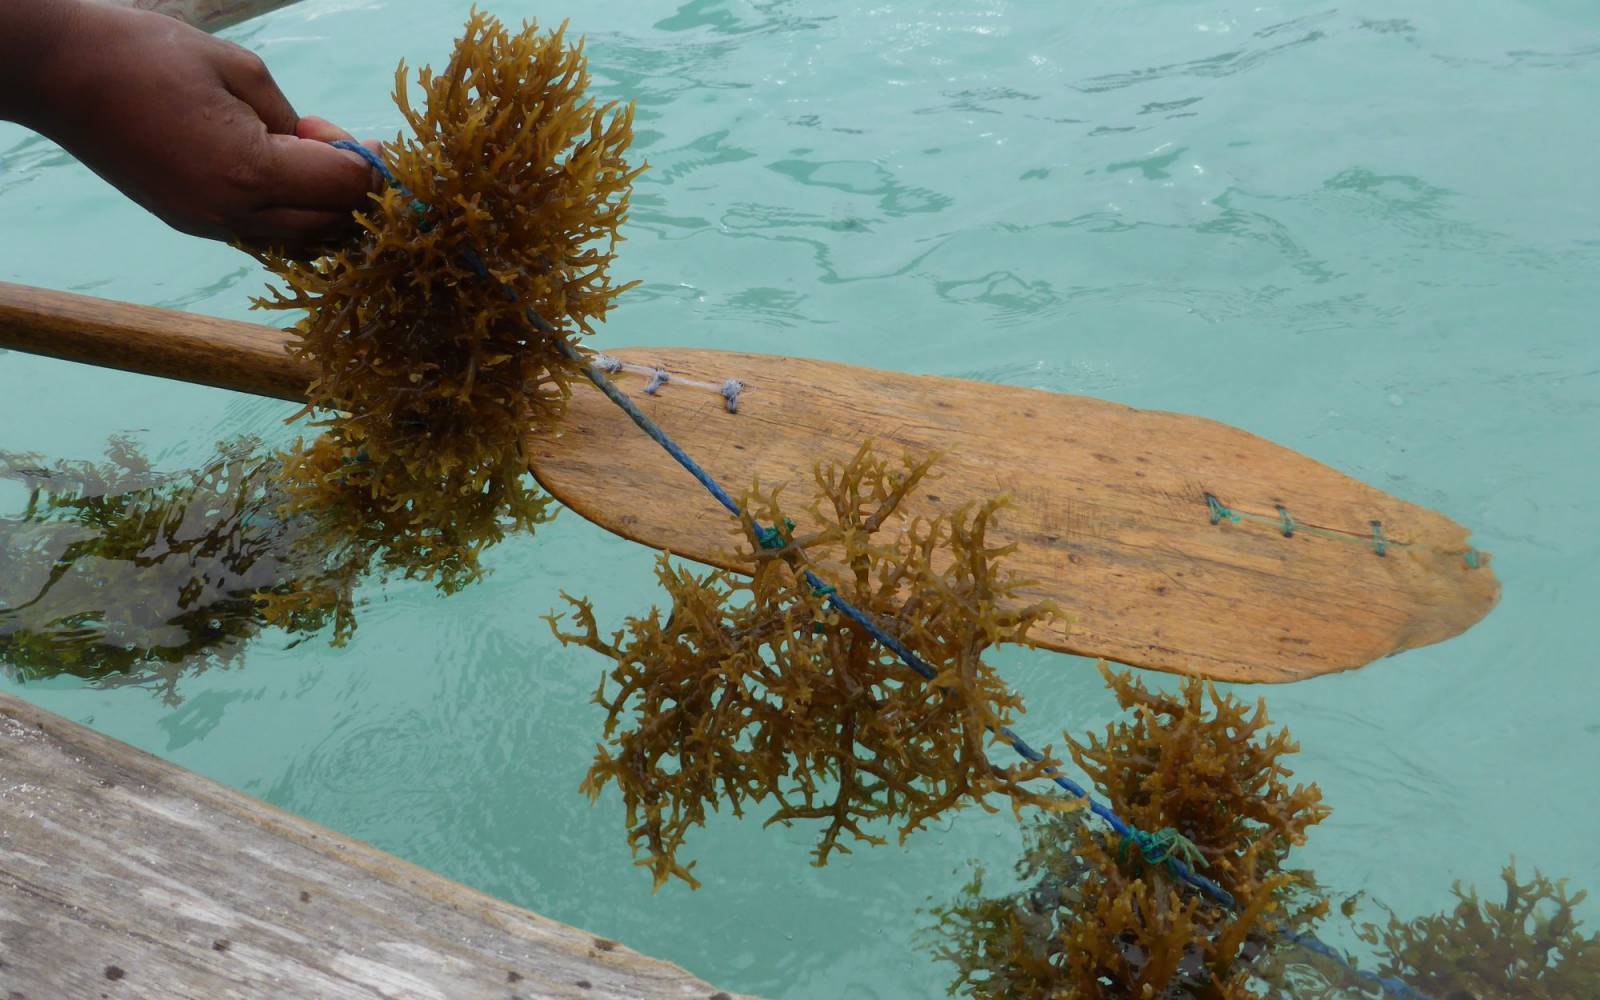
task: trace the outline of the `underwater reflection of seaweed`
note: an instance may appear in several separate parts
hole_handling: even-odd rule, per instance
[[[0,662],[24,681],[67,675],[102,683],[154,683],[169,701],[177,701],[176,684],[185,673],[232,662],[262,625],[257,599],[318,577],[325,571],[297,541],[303,532],[276,512],[282,498],[274,483],[278,460],[248,440],[229,441],[204,467],[182,473],[158,475],[131,441],[119,438],[108,444],[106,462],[59,461],[46,467],[36,455],[0,454],[0,477],[19,483],[29,498],[21,514],[0,518],[0,549],[7,572],[0,576]],[[296,622],[301,631],[321,628],[329,617],[309,615]]]

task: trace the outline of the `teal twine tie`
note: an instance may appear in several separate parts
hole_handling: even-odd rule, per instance
[[[1153,865],[1166,865],[1172,862],[1181,861],[1197,867],[1204,862],[1202,853],[1194,843],[1174,828],[1168,827],[1152,833],[1131,827],[1128,835],[1121,839],[1118,852],[1119,860],[1127,862],[1130,845],[1137,847],[1140,857],[1147,863]]]

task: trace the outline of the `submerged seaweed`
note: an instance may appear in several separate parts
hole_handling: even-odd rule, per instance
[[[385,144],[383,156],[396,178],[358,218],[363,233],[355,245],[310,264],[269,254],[262,260],[285,284],[256,305],[303,312],[291,350],[316,370],[307,410],[325,430],[321,438],[284,458],[288,512],[316,517],[322,526],[321,547],[351,576],[371,565],[455,590],[481,575],[480,553],[510,532],[529,530],[554,515],[552,501],[538,492],[528,473],[527,440],[560,419],[579,365],[563,349],[593,328],[627,285],[613,286],[609,274],[635,171],[622,158],[631,138],[632,110],[585,98],[589,78],[581,46],[567,46],[562,29],[542,35],[532,22],[513,35],[497,20],[474,10],[444,73],[418,72],[423,107],[411,105],[403,62],[397,72],[395,98],[414,135]],[[268,614],[278,620],[319,607],[330,592],[268,599]]]
[[[1565,880],[1553,881],[1536,871],[1530,881],[1519,882],[1514,862],[1502,870],[1503,894],[1498,901],[1479,898],[1475,890],[1464,890],[1458,882],[1452,890],[1457,902],[1451,911],[1406,922],[1391,915],[1386,926],[1365,925],[1361,937],[1379,948],[1380,971],[1385,975],[1399,977],[1417,989],[1440,1000],[1575,1000],[1600,996],[1600,934],[1584,935],[1575,911],[1588,895],[1584,892],[1568,893]]]
[[[1019,599],[1025,583],[1000,568],[1009,548],[989,541],[988,529],[1003,505],[995,500],[930,520],[902,518],[898,508],[929,472],[931,461],[907,459],[896,468],[864,446],[847,464],[818,466],[810,514],[819,531],[797,538],[776,491],[750,490],[742,500],[748,576],[719,572],[697,575],[662,557],[656,573],[671,599],[671,610],[629,620],[609,640],[601,637],[590,602],[569,597],[578,629],[566,632],[551,618],[560,640],[585,646],[615,661],[595,698],[607,710],[606,739],[583,786],[593,797],[613,781],[620,787],[628,813],[630,843],[659,886],[673,876],[698,884],[678,855],[688,832],[725,801],[736,816],[755,803],[772,803],[768,824],[813,820],[823,825],[814,856],[820,866],[850,841],[882,843],[870,824],[895,823],[902,838],[951,809],[999,795],[1014,802],[1072,807],[1058,798],[1042,798],[1022,785],[1055,761],[994,767],[986,754],[996,727],[1010,723],[1022,706],[981,656],[993,646],[1018,642],[1052,607]],[[925,683],[858,625],[831,609],[827,594],[807,582],[807,569],[834,581],[841,596],[873,618],[938,671],[937,680]]]
[[[1194,850],[1191,860],[1235,897],[1237,908],[1223,909],[1173,881],[1138,849],[1100,832],[1079,813],[1045,818],[1030,827],[1018,875],[1033,887],[1018,894],[987,896],[980,871],[956,902],[938,909],[937,952],[957,969],[950,993],[987,998],[1137,998],[1141,1000],[1233,1000],[1270,995],[1291,934],[1309,927],[1326,912],[1309,873],[1284,867],[1290,849],[1328,814],[1316,786],[1290,786],[1283,758],[1298,749],[1283,729],[1270,734],[1264,705],[1251,708],[1195,678],[1185,681],[1178,695],[1150,691],[1130,675],[1102,669],[1122,708],[1133,717],[1110,723],[1103,737],[1067,741],[1074,760],[1088,773],[1111,808],[1137,829],[1175,831]]]
[[[232,661],[263,625],[257,601],[260,594],[281,595],[297,589],[338,589],[342,605],[349,606],[348,581],[327,578],[323,559],[308,560],[304,524],[278,516],[277,461],[248,440],[229,442],[202,468],[175,474],[159,475],[132,442],[113,438],[104,463],[58,462],[46,467],[36,455],[0,455],[0,477],[19,483],[29,496],[23,512],[0,520],[0,551],[7,572],[0,574],[0,661],[25,681],[67,674],[104,683],[154,683],[171,702],[183,674]],[[317,630],[331,621],[326,613],[300,616],[294,623],[301,630]]]

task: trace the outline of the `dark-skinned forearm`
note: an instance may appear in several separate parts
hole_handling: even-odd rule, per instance
[[[365,160],[327,144],[348,135],[321,119],[301,119],[257,54],[162,14],[99,0],[0,0],[0,114],[49,138],[136,202],[181,232],[310,256],[348,236],[354,226],[352,212],[366,205],[373,175]]]
[[[0,119],[15,121],[36,130],[44,130],[55,112],[54,77],[62,72],[74,25],[79,18],[96,16],[98,5],[90,0],[0,0]]]

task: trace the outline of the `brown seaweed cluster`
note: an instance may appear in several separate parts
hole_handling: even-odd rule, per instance
[[[1307,873],[1284,868],[1288,853],[1328,813],[1315,786],[1290,785],[1284,758],[1298,749],[1285,731],[1267,732],[1270,722],[1262,705],[1252,708],[1195,678],[1185,681],[1177,695],[1150,691],[1130,675],[1102,670],[1128,717],[1109,724],[1104,736],[1068,742],[1070,752],[1114,811],[1142,831],[1174,830],[1194,848],[1189,860],[1233,895],[1238,907],[1225,909],[1189,890],[1077,813],[1046,818],[1028,830],[1028,848],[1017,873],[1033,887],[1015,895],[986,897],[980,871],[956,903],[938,909],[938,953],[958,970],[950,992],[985,998],[1232,1000],[1270,995],[1260,983],[1274,974],[1286,933],[1305,929],[1327,912]]]
[[[951,809],[999,795],[1018,805],[1042,800],[1022,783],[1039,775],[1047,763],[990,764],[992,729],[1013,720],[1022,706],[982,657],[993,646],[1021,641],[1032,625],[1054,609],[1019,598],[1024,582],[1000,569],[1009,548],[990,541],[989,527],[1003,503],[997,500],[928,520],[900,516],[901,502],[929,475],[930,460],[885,461],[864,445],[849,462],[817,467],[810,520],[818,529],[798,537],[776,491],[754,487],[743,498],[749,577],[719,571],[699,576],[663,557],[657,571],[672,607],[630,620],[609,639],[601,637],[590,602],[569,597],[577,630],[565,631],[551,618],[561,641],[586,646],[616,663],[595,697],[607,709],[606,738],[582,787],[593,796],[615,781],[627,807],[630,843],[659,886],[673,876],[698,884],[678,855],[688,832],[724,801],[736,816],[755,803],[772,803],[768,824],[815,820],[823,826],[814,856],[820,866],[849,839],[875,844],[885,840],[870,825],[892,822],[902,838]],[[935,682],[922,681],[858,624],[839,614],[806,575],[809,569],[838,587],[837,592],[938,670]]]
[[[1513,861],[1501,873],[1504,891],[1499,901],[1479,898],[1475,890],[1463,890],[1458,882],[1452,891],[1457,901],[1452,911],[1404,922],[1391,915],[1387,926],[1366,925],[1361,937],[1380,948],[1379,971],[1385,976],[1398,977],[1422,993],[1444,1000],[1575,1000],[1600,996],[1600,934],[1584,935],[1575,911],[1587,896],[1585,892],[1568,893],[1565,880],[1553,881],[1536,871],[1530,882],[1519,882]]]
[[[526,440],[560,419],[578,367],[564,347],[591,331],[624,289],[608,276],[636,171],[623,158],[632,136],[632,111],[585,97],[589,78],[581,45],[567,46],[563,28],[543,35],[531,22],[515,33],[475,9],[444,73],[418,72],[423,107],[411,104],[404,62],[397,69],[395,99],[414,135],[384,144],[383,155],[398,182],[374,197],[356,244],[310,263],[267,254],[261,259],[284,282],[257,306],[302,312],[291,351],[316,369],[307,409],[325,429],[321,438],[284,458],[288,512],[320,518],[324,548],[351,576],[370,565],[454,590],[481,575],[480,553],[509,532],[527,530],[554,515],[550,499],[539,493],[528,475]],[[319,608],[329,592],[305,592],[267,600],[276,620]]]
[[[301,560],[309,550],[305,524],[278,516],[277,461],[249,440],[227,442],[204,467],[176,474],[158,474],[130,440],[112,439],[104,463],[58,461],[47,468],[33,455],[0,455],[0,477],[19,483],[28,496],[21,514],[0,520],[0,661],[25,681],[66,674],[105,683],[155,683],[169,702],[177,700],[176,683],[184,673],[232,661],[262,626],[256,596],[300,589],[345,587],[345,582],[326,578],[322,559]],[[310,631],[327,625],[330,613],[304,616],[295,624]]]

